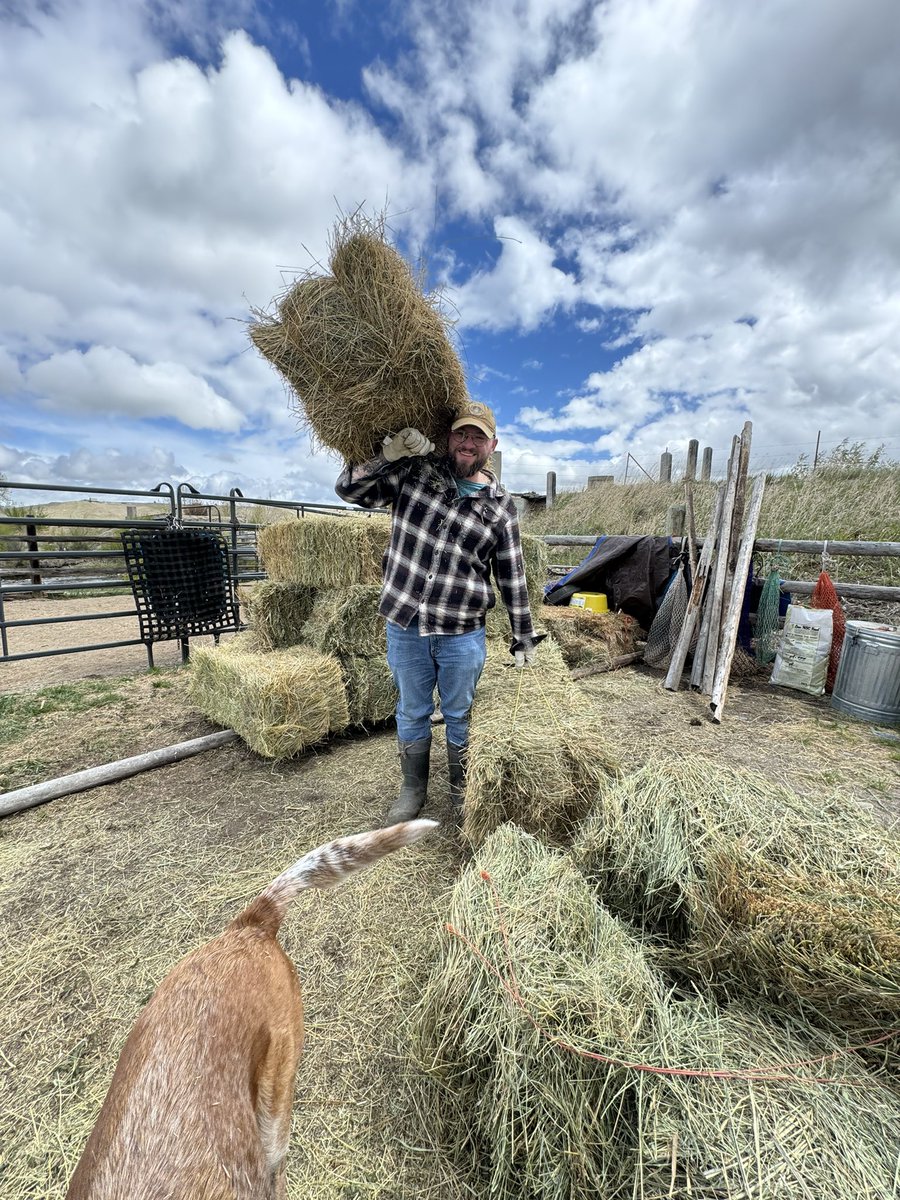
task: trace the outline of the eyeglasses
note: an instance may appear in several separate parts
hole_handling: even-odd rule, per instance
[[[450,437],[457,442],[463,442],[470,439],[477,446],[482,447],[486,446],[491,439],[486,435],[482,433],[469,433],[461,430],[451,431]]]

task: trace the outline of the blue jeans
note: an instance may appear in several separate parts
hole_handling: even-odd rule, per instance
[[[430,716],[435,711],[434,690],[437,685],[442,712],[445,720],[447,741],[463,747],[467,742],[469,713],[486,657],[485,627],[467,633],[419,636],[417,620],[405,629],[395,623],[387,621],[387,661],[399,693],[396,715],[398,736],[401,741],[417,741],[431,736]]]

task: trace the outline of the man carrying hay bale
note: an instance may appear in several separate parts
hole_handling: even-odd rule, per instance
[[[400,695],[396,713],[403,784],[386,818],[388,824],[416,817],[426,800],[435,685],[445,720],[451,800],[458,816],[462,804],[469,713],[486,657],[485,618],[495,599],[490,580],[492,569],[510,620],[515,666],[531,666],[541,637],[534,630],[527,590],[517,515],[512,499],[486,465],[497,444],[495,416],[486,405],[469,400],[452,425],[446,455],[435,456],[433,443],[416,429],[407,428],[385,439],[377,456],[362,464],[347,463],[335,486],[341,499],[368,508],[392,506],[391,540],[385,560],[380,612],[387,620],[387,658]]]

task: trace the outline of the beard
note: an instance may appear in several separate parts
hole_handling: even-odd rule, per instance
[[[459,451],[452,451],[446,456],[452,472],[457,479],[469,479],[484,468],[490,456],[489,452],[482,454],[477,453],[471,458],[461,457]]]

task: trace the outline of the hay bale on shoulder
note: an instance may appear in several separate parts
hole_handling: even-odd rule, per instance
[[[342,731],[350,721],[340,664],[337,659],[303,646],[260,653],[258,639],[241,634],[216,647],[198,647],[191,655],[190,695],[197,707],[216,723],[235,730],[254,751],[266,758],[280,759],[296,755],[331,734]]]
[[[541,622],[561,648],[563,659],[570,668],[596,664],[611,664],[613,659],[633,652],[639,626],[633,618],[622,612],[596,613],[579,607],[545,605],[541,615]]]
[[[316,516],[276,523],[261,530],[258,536],[258,553],[271,580],[314,588],[344,588],[359,584],[380,584],[382,577],[382,559],[390,541],[390,519],[376,514],[371,516]]]
[[[544,587],[547,581],[549,556],[547,546],[543,539],[534,535],[522,534],[521,540],[527,590],[533,619],[536,627],[541,628],[543,623],[544,607],[543,601]],[[511,640],[511,628],[507,612],[495,583],[493,588],[497,594],[497,604],[487,612],[486,623],[487,636],[491,638],[501,638],[507,642]]]
[[[317,593],[317,589],[306,585],[268,581],[263,581],[250,585],[241,587],[237,593],[248,624],[256,635],[261,649],[276,650],[299,644],[302,640],[302,629],[310,615]]]
[[[543,643],[535,667],[516,670],[508,653],[497,645],[490,648],[471,714],[463,834],[475,846],[499,825],[512,819],[529,832],[564,842],[619,771],[617,760],[605,743],[603,725],[585,718],[582,703],[556,645]]]
[[[467,398],[461,363],[449,339],[450,322],[444,317],[436,297],[423,295],[419,282],[400,254],[385,239],[384,220],[368,220],[359,213],[338,223],[332,235],[329,276],[310,273],[298,279],[276,303],[277,316],[257,312],[248,332],[255,346],[281,374],[291,391],[294,407],[315,441],[340,453],[346,460],[359,463],[369,458],[383,437],[409,425],[418,428],[440,448],[445,445],[450,425]]]

